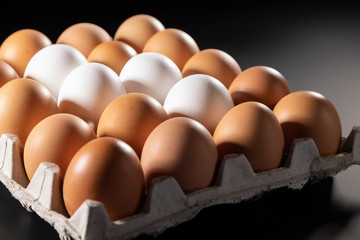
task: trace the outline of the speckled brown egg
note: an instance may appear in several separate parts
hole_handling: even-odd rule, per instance
[[[217,49],[204,49],[192,56],[186,63],[182,70],[182,73],[184,77],[194,74],[206,74],[214,77],[224,84],[226,88],[228,88],[237,75],[241,73],[241,68],[234,58],[227,53],[221,50]]]
[[[144,195],[144,175],[138,157],[131,147],[123,141],[110,137],[102,137],[91,141],[84,145],[76,154],[72,159],[65,175],[63,187],[63,194],[65,206],[70,216],[76,211],[85,200],[89,199],[102,202],[111,220],[114,221],[134,214],[140,209],[142,202],[142,198]]]
[[[13,68],[7,63],[2,60],[0,60],[0,87],[4,86],[3,85],[11,80],[18,78],[19,78],[19,76]]]
[[[63,179],[67,168],[72,158],[79,149],[86,143],[96,138],[96,135],[91,127],[83,120],[75,115],[64,113],[58,113],[48,117],[39,122],[31,131],[24,145],[24,166],[27,175],[30,181],[41,162],[51,162],[57,164],[60,169],[60,175]]]
[[[6,38],[1,45],[0,50],[0,59],[6,62],[12,66],[20,77],[23,77],[24,72],[27,65],[33,55],[41,49],[52,44],[52,43],[48,37],[42,33],[36,30],[32,29],[22,29],[13,33]]]
[[[192,56],[200,51],[198,46],[194,39],[190,35],[183,31],[178,29],[172,28],[168,28],[155,34],[147,41],[144,47],[143,52],[156,52],[164,55],[170,58],[179,68],[181,71],[185,64]]]
[[[122,69],[125,64],[129,59],[137,54],[135,50],[129,45],[123,42],[119,41],[107,41],[109,42],[104,42],[96,46],[91,52],[87,58],[88,62],[96,62],[101,63],[109,67],[113,70],[119,75]]]
[[[312,91],[304,91],[306,90],[293,92],[281,99],[276,105],[273,111],[281,124],[285,139],[285,152],[288,153],[295,139],[299,138],[308,137],[313,138],[321,156],[327,156],[336,154],[338,150],[342,135],[340,118],[335,107],[326,97],[319,93]]]
[[[148,136],[154,128],[167,119],[167,113],[161,104],[153,98],[148,95],[140,93],[128,93],[117,98],[108,105],[103,112],[100,118],[97,130],[98,137],[105,136],[111,136],[122,140],[129,144],[135,151],[140,158],[143,146]]]
[[[59,36],[56,42],[58,44],[66,44],[71,46],[77,49],[87,58],[91,51],[99,44],[103,42],[110,41],[112,40],[112,38],[105,29],[95,24],[86,22],[80,22],[82,23],[77,23],[70,26],[63,31]]]
[[[188,193],[210,186],[214,177],[217,161],[217,152],[215,144],[209,131],[200,123],[192,119],[184,117],[176,117],[167,120],[160,124],[151,132],[144,145],[141,157],[141,162],[145,177],[145,182],[148,189],[153,179],[160,176],[171,176],[175,178],[185,193]]]
[[[120,24],[114,36],[114,40],[122,41],[128,44],[134,48],[137,53],[141,53],[148,39],[156,33],[165,29],[163,25],[159,20],[152,16],[145,14],[138,14],[130,17]]]
[[[247,158],[251,166],[255,172],[260,172],[270,170],[279,167],[282,159],[284,144],[284,137],[279,122],[271,110],[263,104],[258,102],[246,102],[236,106],[226,113],[219,123],[213,135],[213,138],[217,146],[220,162],[227,154],[244,154]]]
[[[0,88],[0,134],[7,133],[17,135],[21,143],[24,144],[30,132],[36,124],[46,117],[59,112],[55,99],[47,88],[40,83],[34,80],[25,78],[17,78],[8,82]]]
[[[285,96],[290,93],[290,87],[287,81],[282,74],[275,69],[267,66],[255,66],[247,69],[242,72],[234,79],[229,88],[229,91],[234,101],[235,105],[248,101],[257,101],[262,103],[266,105],[272,109],[279,100]]]

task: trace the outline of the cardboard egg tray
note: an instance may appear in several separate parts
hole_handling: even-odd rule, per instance
[[[114,222],[110,221],[102,203],[90,200],[86,200],[72,217],[68,216],[65,210],[61,194],[61,183],[58,166],[51,163],[41,163],[30,183],[27,179],[22,160],[22,148],[16,136],[8,134],[3,134],[0,139],[0,179],[18,201],[29,211],[34,212],[54,227],[59,234],[61,239],[129,239],[134,238],[140,234],[147,234],[156,235],[171,227],[195,217],[200,210],[211,205],[227,203],[236,203],[257,197],[261,197],[262,193],[281,187],[287,187],[293,189],[300,189],[307,183],[317,181],[336,174],[354,164],[360,164],[360,127],[354,127],[348,138],[344,140],[340,153],[329,157],[320,157],[314,141],[309,138],[299,139],[295,141],[291,151],[280,168],[260,173],[254,173],[245,156],[241,154],[227,156],[217,174],[214,184],[210,187],[185,195],[173,177],[161,177],[155,180],[146,198],[142,212],[132,216]]]

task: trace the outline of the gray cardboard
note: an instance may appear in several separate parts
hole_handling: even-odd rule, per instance
[[[282,187],[287,187],[293,189],[300,189],[307,183],[317,181],[336,174],[354,164],[360,164],[360,128],[355,126],[345,142],[339,154],[328,157],[320,157],[314,141],[310,138],[298,139],[294,144],[282,167],[261,173],[254,173],[249,163],[244,155],[230,155],[225,158],[221,167],[218,172],[213,186],[185,195],[173,177],[162,177],[155,179],[147,195],[142,212],[133,216],[116,221],[111,223],[102,203],[90,200],[85,201],[72,217],[68,217],[63,203],[59,178],[59,169],[57,165],[50,163],[42,163],[39,167],[30,183],[25,174],[22,159],[22,149],[17,137],[9,134],[3,134],[0,140],[0,179],[16,199],[28,210],[34,212],[51,224],[59,234],[61,239],[131,239],[140,234],[149,234],[156,235],[171,227],[195,217],[198,212],[209,206],[227,203],[237,203],[251,198],[260,197],[262,193]]]

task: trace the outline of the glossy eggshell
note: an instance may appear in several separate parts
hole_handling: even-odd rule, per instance
[[[298,138],[309,137],[314,140],[321,156],[327,156],[336,154],[339,148],[342,135],[340,118],[334,105],[325,97],[319,93],[312,91],[296,91],[288,95],[279,101],[273,110],[281,125],[285,138],[285,152],[289,152],[294,140]]]
[[[136,55],[136,51],[129,45],[123,42],[117,41],[107,41],[109,42],[104,42],[96,46],[91,52],[87,58],[88,62],[96,62],[101,63],[109,67],[119,75],[123,67],[128,60],[132,57]]]
[[[160,53],[168,57],[173,61],[174,61],[181,71],[185,64],[192,56],[200,51],[198,46],[194,39],[190,35],[183,31],[178,29],[172,28],[168,28],[155,34],[147,41],[144,47],[143,52],[155,52]]]
[[[81,22],[70,26],[61,33],[58,38],[56,42],[58,44],[66,44],[78,49],[86,58],[94,48],[99,44],[103,42],[110,41],[113,39],[108,33],[108,32],[101,27],[95,24],[86,22]]]
[[[6,62],[12,66],[20,77],[24,77],[24,72],[27,65],[32,56],[41,49],[52,44],[52,43],[48,37],[42,33],[36,30],[32,29],[22,29],[13,33],[6,38],[3,42],[0,49],[0,59]]]
[[[268,107],[261,103],[255,102],[246,102],[236,106],[226,113],[219,123],[214,132],[213,137],[217,147],[220,161],[222,161],[225,155],[232,154],[244,154],[255,172],[261,172],[280,167],[282,158],[284,145],[284,137],[279,123],[272,111]]]
[[[99,201],[103,203],[111,220],[114,221],[132,215],[138,211],[141,206],[144,193],[144,175],[138,157],[131,147],[121,140],[109,137],[98,138],[85,144],[76,154],[72,159],[64,178],[63,190],[63,194],[65,206],[69,214],[73,215],[83,202],[88,199]]]
[[[181,71],[179,69],[173,61],[167,57],[161,54],[152,52],[138,54],[130,59],[123,68],[119,76],[120,79],[124,84],[127,93],[137,92],[146,94],[154,98],[162,104],[164,103],[167,94],[174,84],[179,81],[182,77]]]
[[[145,14],[139,14],[132,16],[127,19],[121,23],[116,32],[113,40],[122,41],[132,46],[135,49],[137,53],[141,53],[148,39],[156,33],[164,30],[165,28],[159,20],[152,16]]]
[[[47,88],[35,80],[23,78],[17,78],[8,82],[0,88],[0,135],[4,133],[16,134],[23,146],[30,132],[36,124],[46,117],[59,112],[56,103],[56,101]]]
[[[91,121],[96,127],[100,117],[106,106],[114,99],[126,93],[123,83],[119,80],[118,76],[112,69],[101,63],[86,63],[77,67],[68,74],[61,86],[57,100],[60,111],[76,115],[87,121]]]
[[[202,74],[195,74],[186,77],[177,82],[170,90],[166,97],[164,104],[164,107],[170,117],[179,116],[185,116],[197,120],[202,124],[212,133],[213,133],[218,123],[225,113],[231,109],[234,105],[231,97],[225,86],[218,80],[208,75]]]
[[[111,136],[122,140],[129,144],[135,151],[140,158],[143,146],[148,136],[155,127],[167,119],[167,114],[162,105],[153,98],[145,94],[139,93],[128,93],[117,98],[108,105],[103,112],[100,118],[97,130],[97,137],[106,136]]]
[[[60,176],[63,178],[69,163],[77,151],[86,143],[96,138],[96,135],[93,130],[85,121],[74,115],[63,113],[58,113],[48,117],[39,122],[31,131],[25,143],[24,150],[24,162],[25,170],[30,181],[41,162],[51,162],[57,164],[60,169]]]
[[[198,122],[192,119],[184,117],[175,117],[167,120],[160,124],[151,132],[144,145],[141,157],[141,162],[145,177],[147,188],[149,188],[153,179],[160,176],[171,176],[175,178],[185,193],[188,193],[210,186],[212,183],[217,163],[217,152],[216,147],[211,135],[205,127]]]
[[[227,53],[221,50],[217,49],[204,49],[192,56],[186,63],[182,70],[182,73],[184,77],[194,74],[206,74],[211,76],[217,79],[224,84],[225,87],[228,88],[237,75],[241,73],[241,68],[234,58]]]
[[[14,68],[9,65],[9,64],[2,60],[0,60],[0,87],[4,86],[3,85],[11,80],[18,78],[19,78],[19,76],[15,70],[14,69]]]
[[[257,101],[262,103],[266,105],[272,109],[279,100],[285,96],[290,93],[290,87],[287,81],[282,74],[273,68],[266,66],[254,66],[246,69],[237,76],[233,81],[229,88],[229,91],[234,101],[235,105],[248,101]]]
[[[87,63],[87,59],[76,49],[68,45],[62,44],[54,44],[44,48],[37,52],[30,60],[26,68],[24,75],[25,77],[34,79],[40,82],[49,89],[56,99],[57,99],[60,88],[64,80],[71,71],[78,66],[82,64]]]

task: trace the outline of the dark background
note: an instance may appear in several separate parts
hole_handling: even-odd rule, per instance
[[[231,2],[188,2],[172,1],[164,4],[148,2],[115,2],[109,3],[102,1],[73,7],[62,2],[53,2],[44,5],[16,4],[1,8],[0,21],[0,42],[17,30],[25,28],[33,28],[42,32],[55,42],[58,36],[70,25],[80,22],[92,22],[104,28],[112,37],[120,24],[130,16],[141,13],[149,14],[160,20],[165,27],[181,29],[192,36],[201,49],[218,48],[228,53],[236,59],[242,69],[257,65],[267,65],[280,71],[288,81],[293,91],[304,89],[318,91],[330,99],[338,110],[342,122],[343,136],[347,137],[353,125],[360,125],[360,5],[345,3],[307,4],[292,1],[286,4]],[[337,239],[349,239],[342,236],[352,231],[360,205],[360,171],[358,166],[354,166],[334,177],[308,186],[299,192],[284,188],[265,194],[262,198],[237,204],[212,207],[203,211],[193,220],[170,229],[158,237],[165,239],[177,237],[202,236],[234,236],[231,238],[256,239]],[[45,222],[32,213],[29,213],[14,200],[2,184],[0,190],[0,239],[57,239],[57,233]],[[352,233],[353,239],[360,236]]]

